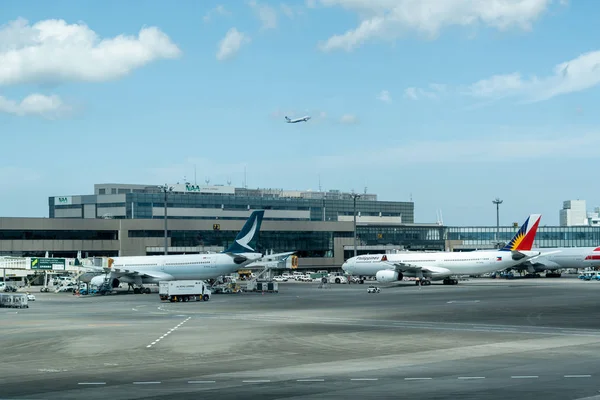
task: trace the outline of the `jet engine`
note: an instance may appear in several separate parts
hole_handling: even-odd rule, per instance
[[[90,280],[90,284],[94,286],[99,287],[103,286],[107,277],[106,275],[99,275],[94,277]],[[120,282],[119,279],[114,278],[112,279],[109,278],[109,285],[111,288],[115,288],[119,287]]]
[[[390,270],[381,270],[376,273],[376,280],[379,282],[385,283],[398,281],[402,281],[403,279],[403,274],[400,272],[398,272]]]

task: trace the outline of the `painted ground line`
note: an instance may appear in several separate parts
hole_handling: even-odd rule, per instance
[[[138,385],[147,384],[161,384],[161,382],[159,381],[142,381],[138,382],[134,382],[132,383]]]
[[[272,381],[270,380],[244,380],[241,382],[246,383],[267,383]]]
[[[79,382],[78,385],[104,385],[107,383],[105,382]]]
[[[590,375],[564,375],[564,378],[589,378],[592,376]]]
[[[485,377],[477,376],[478,377],[475,376],[471,377],[458,377],[457,379],[463,380],[480,379],[485,379]]]
[[[528,379],[539,378],[539,376],[511,376],[511,379]]]
[[[211,381],[188,381],[188,384],[202,384],[215,383],[217,382],[213,380]]]
[[[352,378],[349,380],[354,381],[376,381],[379,379],[377,378]]]
[[[324,379],[298,379],[295,381],[300,382],[323,382],[326,380]]]
[[[407,381],[420,380],[431,380],[434,378],[428,377],[408,377],[403,379]]]

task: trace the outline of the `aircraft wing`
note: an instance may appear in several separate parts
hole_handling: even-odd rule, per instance
[[[171,280],[175,278],[171,275],[163,272],[157,271],[150,271],[129,269],[113,268],[106,268],[104,269],[111,273],[111,275],[117,278],[125,276],[132,277],[138,276],[142,278],[153,278],[157,280]]]
[[[430,266],[418,266],[413,264],[405,263],[398,263],[388,262],[387,264],[391,266],[396,272],[409,272],[417,274],[421,272],[424,276],[439,275],[443,274],[452,275],[452,273],[449,269],[440,267]]]
[[[279,253],[267,255],[265,255],[258,261],[282,261],[286,259],[291,255],[295,254],[296,252],[297,251],[293,251],[291,252]]]

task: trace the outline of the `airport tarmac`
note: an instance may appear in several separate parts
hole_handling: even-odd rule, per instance
[[[0,399],[150,399],[245,398],[284,399],[384,399],[388,398],[451,399],[580,399],[600,396],[600,282],[585,282],[573,279],[551,279],[505,280],[476,279],[451,286],[444,285],[383,287],[381,293],[367,294],[367,285],[334,285],[320,290],[317,283],[279,283],[280,293],[252,293],[216,295],[208,302],[174,303],[159,302],[158,294],[80,297],[67,293],[35,293],[37,300],[27,309],[0,309]]]

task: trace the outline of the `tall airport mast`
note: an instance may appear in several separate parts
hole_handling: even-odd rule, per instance
[[[357,241],[356,220],[356,200],[361,197],[361,195],[356,193],[352,193],[351,195],[353,198],[353,205],[354,203],[353,212],[353,216],[354,230],[353,228],[354,236],[354,257],[358,256],[357,255]]]
[[[503,200],[500,200],[499,198],[495,198],[497,199],[493,200],[493,204],[495,204],[497,209],[497,221],[496,240],[496,244],[499,248],[499,205],[503,203]]]
[[[164,195],[164,254],[168,256],[168,236],[167,215],[167,194],[173,191],[173,187],[169,186],[166,184],[158,187],[163,191]]]

